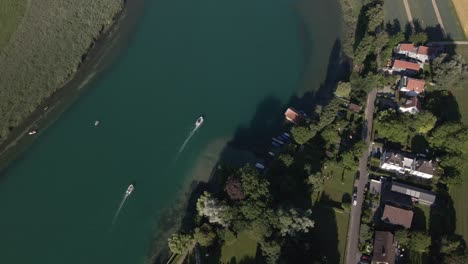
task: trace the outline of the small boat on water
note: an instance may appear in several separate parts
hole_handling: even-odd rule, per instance
[[[98,126],[100,122],[101,121],[97,120],[94,122],[94,126]]]
[[[39,131],[37,130],[32,130],[28,132],[28,135],[34,135]]]
[[[197,128],[203,124],[204,120],[203,116],[201,116],[196,120],[195,124],[195,128],[196,126]]]
[[[134,185],[132,184],[130,184],[127,189],[125,194],[126,196],[130,195],[133,191],[134,189]]]

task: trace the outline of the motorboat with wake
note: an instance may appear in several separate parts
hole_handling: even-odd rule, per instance
[[[133,191],[134,189],[134,185],[132,184],[130,184],[127,189],[125,194],[126,196],[130,195]]]
[[[201,126],[203,124],[204,120],[203,116],[201,116],[196,120],[195,125],[196,129],[197,128]]]

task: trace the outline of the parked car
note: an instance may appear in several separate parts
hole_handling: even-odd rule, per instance
[[[370,256],[368,255],[363,254],[360,259],[360,260],[359,264],[369,264],[371,260]]]
[[[357,204],[357,194],[355,194],[357,193],[353,194],[353,206],[356,206]]]

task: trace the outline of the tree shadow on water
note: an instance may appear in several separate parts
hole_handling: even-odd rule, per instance
[[[281,100],[272,96],[267,97],[259,103],[255,112],[248,126],[238,128],[235,132],[233,137],[222,150],[208,183],[198,182],[193,182],[188,196],[181,223],[180,231],[185,232],[192,230],[196,224],[196,201],[204,191],[209,191],[215,194],[220,194],[224,195],[223,186],[226,176],[216,173],[218,165],[230,164],[233,158],[231,154],[233,149],[247,150],[255,155],[259,161],[264,162],[267,168],[271,164],[267,162],[268,153],[271,149],[271,137],[288,130],[290,125],[285,122],[284,113],[288,106],[304,110],[307,114],[312,113],[316,104],[326,105],[333,96],[333,92],[336,87],[337,82],[349,73],[349,65],[346,59],[341,57],[341,43],[338,38],[334,44],[328,62],[327,74],[324,81],[317,90],[307,92],[300,97],[295,95],[290,98],[285,105]],[[313,211],[317,227],[312,233],[302,234],[287,239],[283,248],[281,258],[291,263],[301,263],[312,258],[319,260],[323,258],[327,259],[329,263],[339,263],[338,240],[335,213],[331,207],[325,206]],[[301,208],[310,207],[310,195],[309,191],[305,182],[307,175],[303,174],[304,161],[299,161],[293,165],[295,170],[301,171],[296,178],[297,183],[291,187],[303,186],[299,191],[293,192],[287,191],[291,196],[288,202],[289,206]],[[255,259],[233,259],[230,263],[261,263],[261,256],[258,251]],[[283,206],[283,200],[274,198],[275,206]],[[289,181],[286,177],[283,181]],[[219,245],[217,251],[221,251]],[[153,263],[162,263],[158,261]]]

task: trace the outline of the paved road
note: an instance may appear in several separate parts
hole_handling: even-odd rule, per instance
[[[369,154],[369,147],[364,151],[359,163],[359,171],[360,175],[359,180],[356,180],[354,185],[357,187],[357,205],[351,207],[350,219],[348,229],[346,252],[346,264],[355,264],[359,261],[360,255],[358,249],[359,231],[362,206],[364,195],[364,190],[365,186],[368,181],[367,168],[367,162]],[[368,146],[370,142],[370,134],[372,129],[374,106],[377,91],[373,90],[368,95],[365,113],[365,123],[363,131],[363,137]]]
[[[468,41],[431,41],[433,42],[429,42],[429,44],[446,45],[468,45]]]

